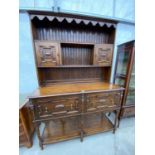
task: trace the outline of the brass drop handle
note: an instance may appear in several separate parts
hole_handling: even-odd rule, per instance
[[[58,104],[60,105],[56,105],[55,108],[64,108],[64,105],[62,104]]]
[[[105,105],[101,105],[103,106],[97,106],[97,108],[103,108],[108,106]]]
[[[98,101],[103,102],[107,101],[105,100],[107,99],[101,99]]]
[[[50,52],[46,52],[46,53],[44,54],[48,56],[52,54]]]

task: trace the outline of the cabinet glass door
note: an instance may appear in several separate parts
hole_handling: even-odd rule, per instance
[[[126,105],[130,105],[133,104],[131,105],[135,104],[135,64],[134,62],[133,66],[130,80],[129,85],[128,93],[126,101]]]
[[[127,69],[130,55],[130,52],[128,51],[123,51],[122,49],[119,53],[118,58],[118,62],[117,66],[116,75],[119,75],[117,76],[122,75],[126,76]]]
[[[117,77],[115,80],[115,84],[119,85],[120,86],[124,87],[125,83],[125,79],[121,78],[122,77]]]

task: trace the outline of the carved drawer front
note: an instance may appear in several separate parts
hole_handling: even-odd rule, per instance
[[[55,66],[60,64],[60,45],[58,43],[48,42],[40,41],[36,41],[35,44],[36,49],[37,65],[41,67],[50,67]]]
[[[52,116],[57,116],[68,115],[80,113],[81,111],[80,97],[78,95],[76,96],[68,96],[54,97],[50,97],[34,99],[33,101],[35,109],[35,117],[40,118],[38,119]]]
[[[111,66],[112,60],[113,48],[113,44],[97,44],[95,45],[94,56],[94,64],[96,65],[107,66]]]
[[[117,105],[120,105],[121,97],[121,93],[119,92],[106,92],[102,93],[99,93],[87,94],[86,99],[86,108],[85,106],[86,111],[93,111],[100,110],[104,108],[113,107]]]

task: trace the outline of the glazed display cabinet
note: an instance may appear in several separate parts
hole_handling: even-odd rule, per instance
[[[119,117],[122,118],[120,117],[134,116],[135,114],[135,51],[134,44],[135,46],[135,41],[131,41],[126,43],[125,43],[118,46],[117,57],[115,72],[115,74],[114,83],[119,85],[125,88],[125,91],[124,91],[120,115]]]

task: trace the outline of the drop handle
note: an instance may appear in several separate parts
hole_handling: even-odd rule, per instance
[[[55,108],[64,108],[64,105],[62,104],[58,105],[56,105]]]
[[[52,54],[48,52],[44,54],[48,56]]]
[[[101,99],[98,101],[103,102],[107,101],[105,100],[107,99]]]

